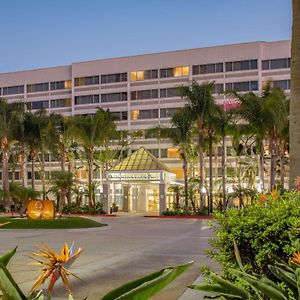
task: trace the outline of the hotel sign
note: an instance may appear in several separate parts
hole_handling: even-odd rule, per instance
[[[160,181],[160,173],[150,172],[143,172],[139,173],[135,172],[130,173],[128,172],[115,172],[113,173],[108,173],[107,175],[107,179],[110,181]]]

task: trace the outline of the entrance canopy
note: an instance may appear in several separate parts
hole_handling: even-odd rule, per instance
[[[107,174],[107,180],[110,182],[145,182],[160,183],[175,184],[176,176],[166,165],[161,162],[142,146],[140,149],[133,153],[108,171]]]

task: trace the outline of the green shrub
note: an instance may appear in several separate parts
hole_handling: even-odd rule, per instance
[[[183,208],[177,208],[179,209],[172,210],[168,210],[168,209],[162,213],[162,215],[167,216],[186,216],[199,215],[201,216],[208,215],[208,209],[206,208],[202,208],[204,209],[197,208],[196,211],[188,210],[187,210]]]
[[[66,205],[63,209],[63,213],[68,214],[106,214],[106,213],[103,208],[103,203],[101,202],[97,202],[95,207],[90,207],[90,206],[86,204],[86,205],[77,206],[76,203],[71,203],[70,205]]]
[[[292,245],[293,235],[299,237],[299,231],[294,229],[300,227],[300,194],[290,192],[282,195],[276,199],[272,199],[272,195],[268,196],[265,202],[258,201],[241,210],[233,209],[229,209],[225,214],[219,213],[215,213],[216,222],[212,224],[217,236],[210,242],[214,249],[207,252],[209,256],[217,260],[224,268],[224,277],[229,276],[227,270],[230,268],[238,268],[235,258],[233,242],[235,240],[240,251],[241,258],[246,270],[261,274],[270,275],[268,265],[272,263],[269,255],[273,253],[285,260],[293,253],[295,249]]]

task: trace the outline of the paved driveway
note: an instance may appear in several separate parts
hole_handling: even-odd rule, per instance
[[[31,261],[28,256],[36,249],[36,245],[45,244],[58,251],[66,240],[69,244],[74,240],[76,244],[84,248],[84,251],[72,267],[72,271],[79,275],[84,282],[79,281],[74,278],[70,279],[73,285],[75,299],[82,299],[87,295],[89,300],[98,299],[112,289],[128,281],[165,267],[183,263],[194,260],[194,265],[171,285],[160,292],[154,299],[178,299],[185,290],[186,285],[191,284],[199,275],[199,266],[204,265],[209,265],[210,261],[205,256],[204,251],[208,246],[208,240],[213,234],[208,228],[206,220],[192,219],[157,219],[128,216],[115,217],[117,218],[101,217],[93,218],[108,225],[107,227],[91,229],[71,230],[8,230],[0,229],[1,253],[18,245],[19,249],[9,267],[15,279],[20,285],[23,291],[28,292],[34,280],[39,274],[35,267],[30,265]],[[54,299],[66,299],[66,294],[60,282],[55,288]]]

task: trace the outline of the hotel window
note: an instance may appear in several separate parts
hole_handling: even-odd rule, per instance
[[[147,149],[151,154],[157,158],[159,157],[159,149]]]
[[[193,67],[193,75],[203,74],[216,73],[223,72],[223,63],[215,63],[217,64],[213,64],[195,65]]]
[[[115,120],[118,121],[127,120],[128,118],[128,116],[127,111],[123,111],[121,112],[111,112],[112,115]]]
[[[112,102],[127,101],[127,92],[122,92],[118,93],[113,93],[105,94],[101,94],[101,102],[104,103],[108,102]]]
[[[131,111],[131,118],[132,120],[147,119],[153,119],[158,118],[158,109],[151,109],[149,110],[137,110]]]
[[[101,75],[101,83],[104,84],[110,83],[125,82],[127,81],[127,73],[117,73],[115,74]]]
[[[163,158],[167,158],[167,149],[161,149],[160,152],[160,157]]]
[[[273,81],[273,85],[275,88],[279,88],[283,90],[289,90],[290,88],[290,80],[276,80],[278,81]]]
[[[164,108],[160,109],[160,118],[170,118],[174,115],[178,108]]]
[[[130,72],[130,80],[132,81],[136,81],[152,79],[157,79],[158,77],[158,70],[147,70],[143,71],[134,71]]]
[[[156,89],[152,89],[154,90],[150,90],[132,91],[131,94],[131,100],[142,100],[147,99],[158,98],[158,90]]]
[[[225,68],[226,72],[236,71],[253,70],[257,69],[257,59],[253,59],[251,60],[236,61],[230,62],[226,62],[225,64]]]
[[[258,81],[249,81],[245,82],[240,82],[230,83],[226,83],[226,91],[228,91],[233,90],[238,92],[249,91],[257,91],[258,89]]]
[[[224,85],[222,84],[216,84],[214,85],[213,94],[222,94],[220,93],[224,92]]]
[[[170,68],[160,69],[160,78],[175,77],[189,76],[189,66],[182,66],[178,67]]]
[[[178,88],[166,88],[164,89],[160,89],[160,98],[179,97],[181,96],[181,94],[180,89]]]
[[[47,81],[46,83],[42,83],[32,84],[27,85],[27,92],[30,93],[46,91],[50,90],[49,89],[49,84]]]
[[[98,103],[99,103],[99,95],[87,95],[83,96],[76,96],[75,99],[75,105],[89,104]]]
[[[50,101],[50,106],[51,108],[55,108],[70,107],[71,105],[71,99],[69,98],[67,99],[55,99]]]
[[[47,100],[41,100],[43,101],[38,101],[30,102],[26,103],[27,109],[31,110],[48,109],[49,107],[49,101]]]
[[[262,63],[262,68],[263,70],[276,69],[290,68],[290,58],[279,58],[281,59],[277,59],[263,60]]]
[[[22,85],[18,86],[13,86],[7,87],[3,87],[3,95],[21,94],[25,93],[24,92],[24,86]]]
[[[71,89],[72,87],[72,82],[71,80],[68,80],[64,81],[60,81],[50,82],[50,90],[54,90],[67,89]]]
[[[86,77],[81,77],[75,78],[75,86],[79,86],[92,85],[99,84],[99,76],[90,76]]]
[[[168,148],[167,153],[167,158],[179,158],[179,153],[177,148]]]

